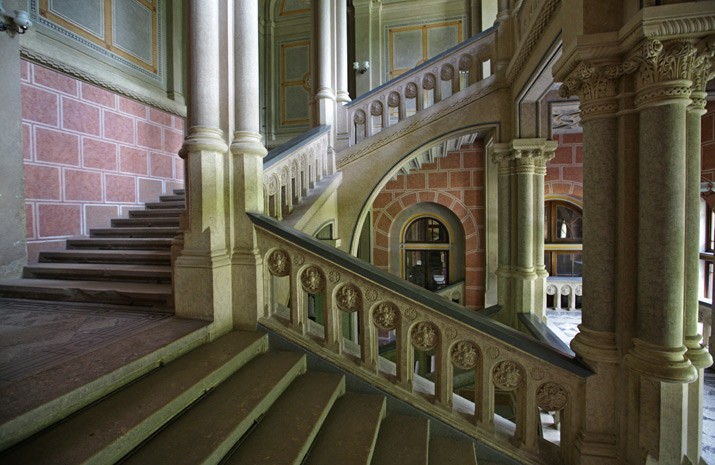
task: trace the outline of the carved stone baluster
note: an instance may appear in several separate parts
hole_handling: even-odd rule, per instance
[[[481,359],[479,350],[476,344],[470,341],[462,340],[452,345],[449,351],[450,359],[450,363],[446,363],[451,367],[453,366],[465,370],[472,370],[475,376],[475,398],[475,403],[481,400],[480,393],[484,383],[480,381],[479,377],[481,374],[480,365]],[[449,388],[450,386],[450,392],[453,391],[453,379],[450,379]],[[450,377],[453,378],[453,369],[450,369]],[[451,397],[449,405],[451,406]]]
[[[290,281],[290,322],[292,329],[302,335],[304,335],[306,330],[303,315],[303,310],[305,306],[304,301],[304,293],[301,288],[298,274],[299,270],[299,266],[291,268]],[[297,254],[292,261],[297,265],[302,261]]]
[[[449,365],[443,362],[441,355],[443,352],[440,348],[440,333],[437,327],[433,323],[422,321],[413,326],[410,332],[410,336],[411,344],[417,349],[423,352],[430,352],[437,349],[436,358],[436,371],[434,379],[435,385],[435,400],[442,405],[447,405],[448,401],[447,399],[451,399],[451,389],[445,392],[445,383],[443,377],[444,365]],[[414,353],[410,349],[409,353]],[[428,372],[427,368],[424,372]]]
[[[539,430],[540,416],[538,407],[537,407],[535,386],[532,387],[525,376],[523,383],[517,390],[517,410],[516,414],[517,422],[515,438],[519,447],[532,453],[537,454],[539,449]]]
[[[477,424],[481,429],[494,430],[494,423],[495,403],[494,399],[495,389],[492,380],[493,361],[499,357],[499,348],[492,346],[486,349],[486,359],[478,373],[480,377],[476,380],[475,399],[475,415]]]
[[[378,353],[377,331],[372,323],[370,310],[367,305],[361,304],[358,308],[359,333],[360,341],[361,361],[363,366],[377,373],[379,368],[377,363]]]
[[[340,353],[340,344],[339,339],[341,339],[340,328],[341,315],[336,306],[334,297],[335,284],[339,282],[340,278],[340,274],[336,271],[330,271],[328,274],[328,279],[325,286],[325,303],[323,311],[324,319],[324,347],[335,352]]]
[[[524,442],[525,435],[525,420],[530,417],[525,415],[525,410],[526,402],[524,390],[525,377],[523,368],[515,362],[508,360],[502,360],[493,366],[491,376],[494,387],[502,391],[516,391],[516,430],[512,440],[518,445]]]
[[[420,80],[416,84],[416,112],[418,112],[424,109],[424,90],[421,83],[421,77]]]

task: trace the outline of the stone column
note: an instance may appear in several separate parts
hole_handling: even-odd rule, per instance
[[[639,190],[637,335],[625,360],[631,370],[630,383],[632,420],[629,425],[627,459],[634,462],[643,460],[645,454],[662,463],[680,463],[686,453],[687,435],[687,384],[697,379],[697,372],[685,355],[686,349],[683,338],[684,268],[685,235],[683,225],[685,214],[686,144],[686,123],[692,83],[690,77],[696,50],[692,40],[678,40],[665,43],[652,39],[644,40],[633,52],[627,64],[635,64],[636,97],[635,102],[639,115]],[[653,425],[649,428],[637,427],[635,423]]]
[[[510,311],[511,305],[511,278],[512,274],[511,261],[511,239],[512,235],[511,224],[511,190],[512,178],[511,153],[506,144],[495,144],[492,157],[493,162],[498,164],[498,254],[498,266],[496,271],[497,279],[497,302],[502,310],[494,317],[499,321],[512,327],[516,326],[515,314]]]
[[[687,456],[693,464],[699,464],[702,445],[703,371],[713,363],[712,357],[700,342],[701,336],[698,332],[700,244],[700,186],[701,164],[701,117],[705,114],[706,96],[705,87],[711,68],[711,56],[703,56],[701,61],[695,62],[693,73],[693,89],[690,96],[691,102],[687,109],[686,122],[686,173],[685,180],[686,190],[685,195],[684,306],[684,325],[683,330],[685,347],[688,349],[685,355],[698,372],[698,379],[688,385],[687,401],[688,409]],[[707,44],[699,44],[701,49],[708,49]]]
[[[595,375],[587,378],[583,399],[584,417],[589,420],[581,429],[575,444],[582,464],[602,464],[604,459],[614,461],[618,455],[618,398],[615,380],[619,375],[620,356],[616,341],[616,287],[617,181],[618,177],[617,164],[619,134],[617,114],[620,105],[617,98],[620,81],[613,72],[614,64],[598,64],[581,62],[563,81],[560,91],[562,97],[579,95],[584,141],[583,189],[584,193],[583,244],[583,270],[582,323],[579,327],[580,331],[571,343],[571,347],[594,371]]]
[[[544,197],[544,182],[546,173],[547,157],[537,157],[535,160],[535,166],[533,187],[534,209],[533,213],[534,251],[533,259],[534,267],[534,271],[536,278],[534,284],[534,306],[533,313],[545,322],[546,292],[546,280],[548,276],[544,260],[544,245],[545,227],[544,206],[545,202]],[[551,152],[552,159],[555,152]]]
[[[220,83],[219,30],[217,26],[221,21],[218,3],[210,0],[189,0],[188,13],[193,19],[189,25],[189,98],[188,135],[179,154],[186,160],[187,175],[187,211],[182,249],[175,261],[173,282],[176,314],[183,317],[213,320],[216,329],[230,327],[231,274],[225,223],[225,217],[228,205],[224,196],[224,164],[227,148],[220,125]]]
[[[505,290],[510,296],[506,305],[502,304],[502,315],[497,317],[500,321],[515,327],[517,323],[516,317],[518,313],[530,313],[543,314],[543,305],[545,278],[545,268],[540,282],[542,287],[538,293],[535,288],[537,277],[535,263],[540,263],[543,269],[543,211],[544,207],[543,184],[546,161],[553,158],[557,143],[543,139],[517,139],[507,144],[494,144],[494,160],[500,163],[499,191],[500,263],[497,272],[501,279],[506,273],[508,262],[508,273],[511,283],[508,291],[500,286],[500,294]],[[541,253],[541,258],[536,261],[536,253]],[[541,192],[535,192],[539,185]],[[506,297],[500,297],[500,304]]]
[[[312,44],[313,50],[313,81],[313,126],[333,124],[333,118],[335,99],[335,93],[332,80],[332,58],[333,54],[332,47],[333,37],[331,23],[331,0],[315,0],[312,2],[313,30]]]
[[[244,329],[255,329],[259,312],[263,310],[263,274],[262,259],[258,249],[254,226],[245,213],[249,212],[264,213],[263,186],[263,158],[267,151],[261,142],[259,108],[258,1],[241,1],[234,4],[235,13],[234,28],[236,38],[234,42],[235,76],[235,130],[230,148],[233,167],[232,246],[231,262],[232,266],[233,312],[233,326]]]
[[[336,47],[335,52],[336,82],[336,99],[338,103],[346,103],[351,101],[348,91],[348,44],[347,21],[347,0],[336,0],[335,15],[335,43]]]

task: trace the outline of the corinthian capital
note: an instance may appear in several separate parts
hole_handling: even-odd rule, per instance
[[[581,103],[581,117],[582,121],[595,115],[602,114],[614,114],[618,109],[618,104],[615,98],[619,90],[620,77],[626,72],[622,64],[615,64],[611,62],[595,63],[583,61],[579,64],[564,80],[559,92],[562,97],[566,98],[577,94]]]

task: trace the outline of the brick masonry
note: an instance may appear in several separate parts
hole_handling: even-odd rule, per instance
[[[484,307],[485,277],[485,213],[484,170],[484,153],[481,145],[473,145],[457,151],[450,152],[447,157],[436,159],[434,163],[423,165],[421,169],[412,171],[407,175],[399,175],[395,181],[389,181],[375,199],[372,211],[374,240],[373,249],[373,264],[388,271],[389,254],[400,252],[390,250],[390,233],[395,217],[404,209],[418,203],[427,202],[436,203],[446,207],[455,213],[460,220],[464,229],[465,245],[465,282],[466,286],[465,303],[468,308],[476,309]]]
[[[554,140],[559,143],[554,157],[547,165],[547,173],[545,179],[545,200],[556,198],[569,200],[582,206],[583,196],[583,135],[579,133],[566,133],[552,136]]]
[[[140,208],[144,202],[157,200],[159,195],[183,186],[183,162],[177,155],[184,138],[184,119],[180,118],[35,64],[22,61],[22,102],[28,253],[30,262],[36,261],[39,251],[64,247],[64,238],[88,234],[91,228],[108,227],[110,218],[126,217],[130,209]]]

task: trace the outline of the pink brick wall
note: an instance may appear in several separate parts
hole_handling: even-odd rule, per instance
[[[416,203],[429,202],[440,204],[454,212],[461,221],[464,229],[465,243],[465,282],[466,286],[465,305],[471,309],[484,308],[485,276],[485,226],[484,153],[481,145],[474,145],[458,151],[450,152],[447,157],[437,159],[433,164],[424,164],[420,170],[413,170],[407,175],[399,175],[395,181],[390,181],[374,200],[372,212],[374,237],[373,252],[373,262],[377,266],[387,271],[390,253],[400,253],[390,249],[390,232],[394,218],[401,211]]]
[[[88,234],[91,228],[108,227],[110,218],[127,216],[128,209],[139,208],[144,202],[158,200],[159,195],[183,186],[183,163],[177,154],[183,141],[184,129],[183,119],[31,63],[22,62],[22,100],[28,253],[30,262],[35,261],[40,250],[64,247],[64,238]]]
[[[715,101],[708,101],[706,108],[706,113],[701,120],[702,159],[702,164],[701,168],[702,172],[703,180],[715,181]]]
[[[545,179],[545,196],[556,196],[577,201],[577,203],[582,203],[583,195],[583,135],[579,133],[565,134],[554,135],[554,140],[558,141],[558,147],[556,151],[555,156],[547,165],[547,173]]]

